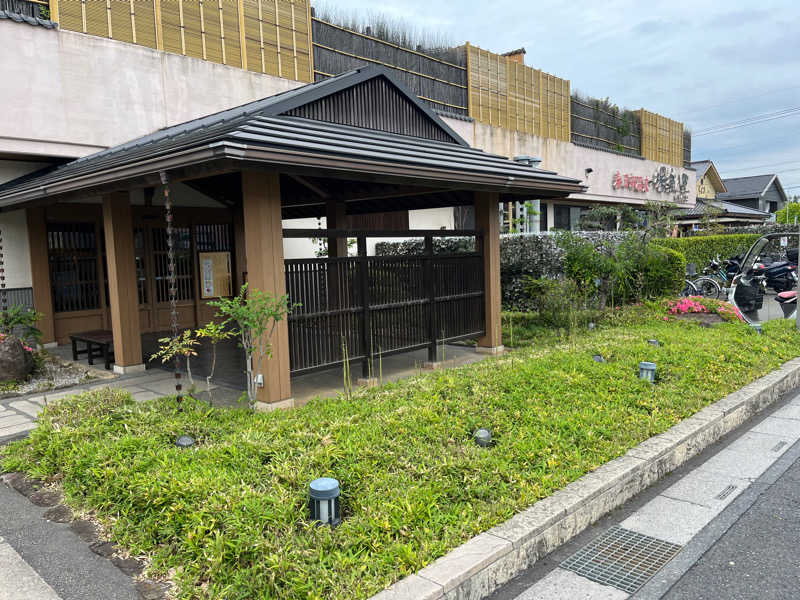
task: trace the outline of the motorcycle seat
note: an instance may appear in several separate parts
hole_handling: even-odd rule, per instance
[[[794,290],[790,291],[781,292],[776,296],[780,299],[787,300],[796,298],[797,294],[797,290]]]

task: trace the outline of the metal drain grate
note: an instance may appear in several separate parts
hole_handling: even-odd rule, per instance
[[[775,446],[771,449],[771,452],[779,452],[785,447],[789,444],[785,441],[781,441]]]
[[[731,493],[737,489],[737,486],[733,485],[728,485],[714,498],[718,500],[722,500],[728,497]]]
[[[563,562],[561,566],[597,583],[611,586],[632,594],[640,588],[681,550],[681,546],[615,526],[597,538]]]

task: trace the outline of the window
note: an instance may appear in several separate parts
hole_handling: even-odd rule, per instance
[[[95,225],[90,223],[56,223],[48,225],[47,229],[50,276],[54,312],[66,312],[98,309],[100,305],[100,296],[98,270],[98,246]]]
[[[194,283],[191,244],[191,229],[187,227],[174,227],[174,248],[176,287],[176,300],[181,301],[194,299]],[[160,303],[169,302],[169,266],[166,228],[153,228],[152,234],[155,288],[155,301]]]

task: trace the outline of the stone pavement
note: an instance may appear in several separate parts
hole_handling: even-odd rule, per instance
[[[0,400],[0,444],[22,436],[35,427],[35,418],[46,403],[91,389],[102,387],[121,388],[127,390],[136,401],[145,401],[175,393],[175,382],[174,375],[166,371],[158,369],[151,369],[142,373],[129,375],[110,380],[95,380],[63,390],[43,393],[35,393],[15,398]]]
[[[667,597],[671,600],[733,598],[767,600],[800,597],[800,565],[796,550],[800,519],[800,395],[796,389],[773,410],[746,424],[640,495],[540,561],[489,597],[493,600],[654,600]]]

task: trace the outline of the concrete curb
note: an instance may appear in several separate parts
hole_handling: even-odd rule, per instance
[[[587,474],[503,523],[471,539],[416,573],[401,580],[371,598],[377,600],[481,600],[607,513],[621,505],[774,402],[784,393],[800,385],[800,357],[786,363],[780,368],[707,407],[663,433],[646,440],[620,457]]]

